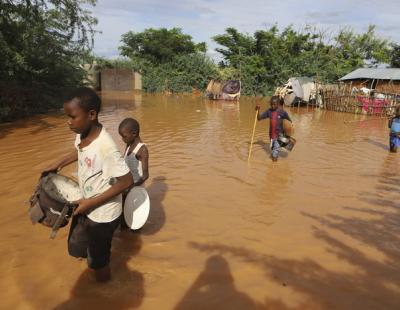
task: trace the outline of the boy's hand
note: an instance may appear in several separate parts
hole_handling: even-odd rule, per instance
[[[256,111],[259,111],[261,107],[260,106],[258,103],[255,108]]]
[[[57,173],[59,169],[60,168],[56,165],[51,165],[53,166],[50,166],[42,170],[41,175],[43,177],[49,174],[50,173]]]
[[[70,164],[73,162],[77,161],[78,157],[77,151],[75,149],[69,153],[65,156],[59,160],[53,163],[48,167],[43,170],[41,174],[41,177],[43,177],[52,172],[56,173],[61,170],[61,168],[65,167],[65,166]]]
[[[90,199],[81,199],[73,203],[75,205],[77,205],[77,206],[74,211],[73,215],[83,214],[87,213],[94,205],[92,203]]]

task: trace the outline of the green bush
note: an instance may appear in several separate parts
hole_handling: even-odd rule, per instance
[[[44,111],[53,107],[61,106],[63,94],[70,89],[82,84],[87,74],[80,65],[89,59],[89,54],[92,44],[91,39],[93,32],[92,26],[97,22],[83,6],[85,3],[95,5],[95,0],[78,1],[72,0],[5,0],[0,3],[0,47],[2,54],[0,61],[0,119],[4,120]]]
[[[190,92],[194,89],[201,90],[205,89],[210,79],[213,79],[219,77],[217,67],[206,55],[199,53],[194,53],[189,55],[177,56],[170,62],[157,65],[152,65],[148,64],[142,68],[143,80],[143,90],[150,92],[162,92],[166,91],[177,92]]]
[[[297,31],[290,26],[280,31],[277,26],[273,26],[269,29],[255,31],[253,35],[241,33],[234,28],[227,28],[225,33],[212,38],[220,47],[216,49],[223,57],[220,68],[235,68],[238,77],[242,82],[242,94],[249,95],[268,94],[291,77],[302,76],[316,77],[325,82],[336,82],[339,78],[355,69],[364,66],[373,67],[390,61],[390,55],[395,49],[391,48],[388,40],[377,37],[374,26],[370,26],[365,33],[358,34],[350,29],[342,29],[335,35],[308,26],[302,31]],[[392,62],[396,58],[392,56]]]

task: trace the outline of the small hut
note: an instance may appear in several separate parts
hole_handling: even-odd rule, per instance
[[[375,90],[375,92],[384,93],[400,94],[400,68],[360,68],[353,71],[338,80],[351,88],[355,88],[359,89],[364,88]]]
[[[395,107],[400,103],[400,69],[392,68],[360,68],[350,73],[339,79],[339,84],[334,88],[323,87],[322,91],[323,105],[325,109],[336,111],[374,115],[388,116],[393,114]]]

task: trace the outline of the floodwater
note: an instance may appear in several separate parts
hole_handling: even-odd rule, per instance
[[[117,125],[125,117],[136,117],[142,125],[142,139],[149,145],[151,178],[145,183],[153,204],[149,220],[140,233],[117,232],[113,242],[112,266],[113,280],[107,284],[96,284],[85,263],[68,256],[66,246],[67,228],[62,228],[54,241],[49,239],[49,229],[40,225],[31,225],[27,215],[27,201],[35,186],[40,170],[72,148],[74,136],[67,127],[65,117],[59,112],[0,126],[1,196],[0,220],[1,234],[0,252],[1,309],[338,309],[400,309],[400,155],[388,154],[388,132],[386,120],[304,108],[287,109],[294,121],[297,144],[291,153],[282,152],[280,160],[274,164],[269,158],[267,135],[268,120],[257,124],[253,154],[248,164],[247,157],[254,119],[256,99],[241,99],[240,104],[225,102],[211,102],[195,96],[168,96],[125,93],[102,94],[104,104],[101,121],[123,148],[117,133]],[[74,178],[76,167],[72,165],[61,172]]]

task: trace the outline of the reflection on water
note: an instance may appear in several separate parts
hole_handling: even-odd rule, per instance
[[[6,293],[1,302],[5,308],[47,309],[99,308],[132,309],[193,309],[197,308],[240,309],[355,309],[396,309],[400,304],[399,227],[398,198],[399,157],[388,153],[386,120],[363,121],[359,116],[302,108],[288,110],[295,124],[296,146],[276,163],[270,162],[267,135],[268,121],[258,122],[252,159],[246,162],[254,117],[255,99],[243,98],[240,103],[208,101],[196,96],[158,96],[135,93],[102,93],[103,105],[101,121],[123,149],[116,127],[124,117],[136,117],[141,125],[141,135],[150,152],[150,178],[146,185],[151,199],[152,209],[148,223],[137,233],[118,233],[115,237],[112,262],[114,280],[105,286],[97,286],[93,281],[84,261],[77,261],[66,254],[67,229],[62,229],[55,240],[49,240],[49,230],[40,226],[32,226],[28,220],[25,203],[32,191],[41,169],[51,161],[73,149],[74,137],[66,125],[66,119],[61,113],[34,117],[10,124],[0,125],[1,195],[0,221],[2,229],[0,265],[2,276],[0,287]],[[62,172],[74,177],[75,165]]]

